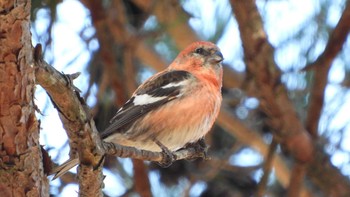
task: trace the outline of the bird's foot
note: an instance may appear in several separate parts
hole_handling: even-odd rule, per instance
[[[154,139],[154,141],[162,150],[163,158],[161,162],[156,162],[158,165],[164,168],[166,168],[170,166],[175,160],[176,162],[176,156],[164,145],[159,141],[156,139]]]

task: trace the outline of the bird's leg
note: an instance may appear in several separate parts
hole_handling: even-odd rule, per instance
[[[161,162],[157,162],[157,164],[164,168],[166,168],[170,166],[176,159],[176,156],[164,145],[158,140],[155,137],[153,140],[162,150],[163,156],[163,160]]]
[[[203,159],[206,160],[211,159],[208,156],[207,152],[208,152],[209,147],[205,142],[204,138],[199,139],[197,142],[191,143],[190,143],[184,148],[193,148],[195,149],[197,153],[202,153],[203,155]]]

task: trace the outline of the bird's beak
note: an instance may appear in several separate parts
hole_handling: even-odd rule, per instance
[[[215,63],[219,63],[224,60],[222,53],[219,51],[215,51],[211,56],[209,61]]]

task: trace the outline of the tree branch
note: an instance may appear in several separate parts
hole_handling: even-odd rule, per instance
[[[343,44],[348,36],[350,29],[350,2],[347,1],[345,9],[337,25],[331,34],[325,49],[315,62],[308,66],[303,70],[309,70],[311,67],[315,73],[309,103],[310,104],[307,113],[306,128],[310,133],[313,137],[317,137],[318,133],[318,129],[319,121],[324,103],[324,94],[328,79],[328,75],[332,62],[343,46]]]
[[[254,0],[248,0],[244,1],[236,0],[230,0],[231,4],[237,20],[244,49],[245,61],[250,78],[253,79],[254,83],[257,88],[255,95],[260,101],[260,107],[270,119],[270,125],[286,150],[292,155],[296,162],[305,164],[312,160],[313,152],[313,143],[302,123],[298,117],[294,108],[288,97],[286,88],[280,81],[281,75],[280,71],[275,62],[273,56],[274,50],[267,40],[267,36],[264,30],[261,17],[258,11]],[[299,183],[298,188],[303,187]]]
[[[73,85],[72,81],[73,79],[71,75],[65,75],[59,72],[43,60],[41,49],[41,45],[37,45],[34,50],[35,73],[37,82],[39,84],[46,90],[59,114],[59,116],[68,135],[71,149],[70,154],[70,158],[79,158],[81,164],[78,169],[78,177],[80,189],[78,194],[81,196],[90,196],[92,193],[96,196],[103,196],[102,189],[103,180],[101,160],[103,158],[104,152],[101,141],[93,120],[89,115],[88,108],[85,102],[80,96],[78,91]]]
[[[103,145],[105,149],[107,155],[112,155],[117,156],[123,158],[129,158],[159,162],[163,162],[166,156],[166,154],[162,152],[155,152],[144,150],[137,149],[133,147],[123,146],[113,143],[104,142]],[[181,149],[177,151],[173,152],[173,154],[175,158],[175,160],[178,160],[189,159],[189,160],[197,158],[205,158],[205,153],[195,150],[197,149],[191,148],[187,148],[185,149]]]

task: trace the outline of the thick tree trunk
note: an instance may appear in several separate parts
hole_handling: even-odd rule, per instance
[[[0,102],[0,196],[4,196],[8,197],[15,196],[49,196],[49,191],[48,181],[43,171],[42,155],[39,143],[39,124],[35,116],[35,104],[33,103],[35,82],[33,64],[31,40],[30,27],[30,1],[19,1],[8,0],[0,2]]]

